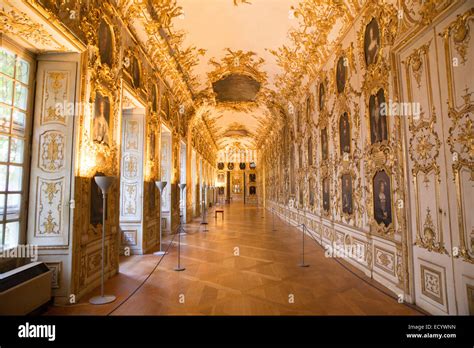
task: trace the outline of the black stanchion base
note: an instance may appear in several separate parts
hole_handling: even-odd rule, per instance
[[[203,225],[207,225],[209,223],[207,222],[202,222],[199,224]]]
[[[299,264],[300,267],[308,267],[311,265],[307,264]]]
[[[181,267],[177,267],[173,270],[178,271],[183,271],[187,268]]]

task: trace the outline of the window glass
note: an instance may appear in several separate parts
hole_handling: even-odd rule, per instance
[[[0,215],[4,216],[3,215],[4,213],[5,201],[6,195],[4,194],[0,194]]]
[[[10,222],[6,224],[5,229],[4,244],[5,248],[11,248],[17,246],[19,241],[19,221],[14,221],[16,222]]]
[[[25,110],[27,106],[27,103],[28,89],[24,86],[18,83],[16,83],[15,90],[15,101],[14,105],[19,108],[23,110]]]
[[[10,130],[10,120],[11,108],[9,107],[1,106],[0,104],[0,132],[7,132],[7,134]]]
[[[0,249],[15,247],[20,239],[20,232],[23,220],[27,216],[22,216],[22,195],[27,195],[24,191],[23,182],[24,163],[26,147],[29,142],[26,137],[27,112],[30,90],[28,85],[31,78],[31,68],[30,63],[13,52],[0,47]]]
[[[5,135],[0,135],[0,162],[7,162],[8,160],[8,156],[9,140],[9,136]]]
[[[21,82],[25,84],[28,84],[29,76],[29,63],[26,61],[22,59],[18,59],[17,61],[16,70],[16,79]]]
[[[5,191],[6,189],[7,170],[7,166],[5,165],[0,165],[0,191]]]
[[[23,112],[16,109],[13,112],[13,132],[17,133],[18,134],[23,135],[25,130],[26,114]]]
[[[0,76],[0,102],[3,103],[10,105],[12,104],[13,90],[13,80],[4,76]]]
[[[12,77],[13,77],[14,73],[15,65],[15,56],[14,54],[2,49],[0,49],[0,72]]]
[[[18,166],[10,166],[9,169],[8,186],[8,190],[11,191],[21,191],[22,175],[22,167]]]
[[[6,211],[7,216],[6,218],[7,220],[11,220],[18,219],[19,218],[21,206],[20,207],[21,199],[21,194],[8,194],[7,203],[7,213]]]
[[[21,139],[12,137],[10,143],[10,162],[19,164],[23,163],[24,145],[24,141]]]

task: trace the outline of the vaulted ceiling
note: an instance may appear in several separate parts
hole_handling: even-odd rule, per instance
[[[293,0],[260,0],[244,2],[236,0],[178,0],[178,5],[182,7],[182,14],[174,22],[175,28],[186,32],[184,46],[195,46],[205,50],[198,63],[193,69],[198,85],[199,92],[207,97],[200,107],[205,110],[204,116],[213,132],[218,148],[223,149],[235,145],[242,148],[256,149],[255,139],[260,126],[269,113],[263,98],[267,89],[274,89],[274,78],[280,71],[276,58],[268,49],[274,49],[288,43],[288,31],[297,23],[289,14],[292,6],[297,2]]]
[[[294,88],[290,85],[310,70],[309,65],[316,66],[331,49],[330,43],[335,42],[350,21],[361,7],[360,1],[355,0],[175,0],[179,14],[172,19],[172,33],[180,37],[180,47],[190,47],[195,49],[193,59],[187,59],[189,63],[185,72],[192,81],[193,94],[196,102],[197,114],[205,120],[219,149],[234,145],[255,150],[258,146],[258,139],[264,129],[269,130],[275,112],[268,108],[269,100],[274,100],[276,93],[283,94],[284,90]]]

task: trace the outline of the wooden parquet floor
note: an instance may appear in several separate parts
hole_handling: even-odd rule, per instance
[[[118,296],[114,303],[98,306],[88,305],[87,300],[98,293],[98,288],[78,304],[64,307],[51,307],[46,313],[50,315],[83,315],[88,314],[111,315],[420,315],[421,313],[389,296],[361,279],[334,260],[325,257],[323,249],[308,238],[306,242],[306,260],[310,267],[304,268],[298,266],[301,260],[301,233],[275,217],[276,231],[272,231],[272,218],[271,213],[255,206],[245,206],[239,202],[225,206],[225,217],[215,220],[212,211],[209,215],[208,232],[197,221],[186,225],[186,234],[181,235],[181,264],[187,269],[182,272],[174,271],[177,261],[177,236],[155,271],[149,275],[161,257],[150,255],[123,257],[120,266],[120,273],[106,282],[106,292]],[[148,279],[139,287],[149,274]]]

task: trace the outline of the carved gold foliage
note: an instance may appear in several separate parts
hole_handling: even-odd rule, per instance
[[[101,12],[98,7],[94,7],[89,9],[87,17],[86,16],[82,17],[79,27],[81,31],[84,35],[87,43],[91,45],[97,45],[97,28],[98,28],[101,16]]]
[[[63,103],[68,99],[68,73],[63,71],[48,71],[46,75],[45,84],[43,88],[44,98],[43,104],[42,123],[59,123],[64,124],[66,116]]]
[[[261,67],[264,62],[263,58],[256,59],[256,54],[251,51],[245,52],[241,50],[236,51],[226,48],[227,54],[218,63],[214,58],[208,62],[216,68],[211,72],[208,75],[210,81],[214,82],[220,79],[224,76],[232,73],[249,75],[255,79],[263,85],[266,81],[268,75],[263,71],[261,71]]]
[[[450,108],[448,114],[452,121],[452,125],[449,129],[448,143],[450,147],[450,150],[453,155],[453,169],[456,171],[463,166],[467,166],[472,172],[474,169],[474,130],[472,116],[474,112],[474,103],[472,103],[471,98],[472,93],[467,92],[465,96],[464,95],[465,105],[458,111],[454,109]]]
[[[467,51],[471,37],[470,32],[471,31],[469,21],[471,21],[474,14],[474,8],[471,8],[470,10],[461,15],[458,15],[455,21],[448,26],[445,31],[443,35],[447,36],[450,35],[452,36],[454,47],[461,58],[461,63],[464,64],[467,62]]]
[[[428,0],[418,0],[421,4],[421,8],[420,8],[419,12],[421,16],[421,21],[420,21],[422,25],[427,25],[431,23],[436,16],[450,4],[450,1]]]
[[[193,46],[183,48],[183,44],[185,37],[185,32],[174,30],[172,21],[176,18],[184,15],[182,7],[178,5],[176,0],[152,0],[151,5],[153,9],[151,13],[153,20],[146,23],[145,27],[149,36],[148,45],[152,58],[157,61],[159,69],[165,74],[170,76],[175,82],[173,86],[176,95],[181,95],[185,91],[187,95],[185,99],[191,99],[199,84],[196,76],[192,75],[192,68],[196,66],[199,62],[200,56],[204,55],[206,51]],[[170,48],[173,52],[171,60],[169,55]]]
[[[285,45],[275,50],[270,50],[271,53],[276,56],[278,65],[282,68],[284,72],[277,76],[275,83],[280,93],[284,98],[288,98],[297,94],[305,75],[314,77],[325,60],[333,51],[335,45],[344,31],[352,22],[354,15],[360,8],[358,2],[354,1],[350,2],[314,0],[311,1],[307,0],[299,3],[296,7],[292,7],[292,14],[299,22],[299,26],[288,34],[292,45]],[[337,20],[342,26],[338,33],[329,40],[329,35]]]
[[[27,14],[12,9],[8,10],[4,8],[0,8],[0,32],[11,34],[47,47],[54,47],[58,50],[62,51],[66,50],[64,46],[58,46],[51,35],[45,30],[41,24],[35,23],[29,18]]]
[[[403,266],[403,261],[402,250],[397,248],[396,257],[396,273],[398,280],[400,284],[404,284],[405,282],[405,274]]]
[[[241,4],[251,4],[251,2],[247,0],[233,0],[234,7],[235,6],[237,6]]]
[[[412,171],[414,176],[420,171],[427,173],[434,169],[437,175],[439,174],[439,167],[437,164],[437,160],[439,156],[439,151],[441,146],[441,142],[436,132],[435,133],[431,127],[426,127],[418,130],[410,139],[409,151],[411,160],[413,161],[413,166]]]
[[[442,240],[438,234],[434,225],[433,220],[430,209],[426,208],[426,214],[424,220],[423,229],[417,231],[416,240],[415,245],[422,247],[430,251],[447,254],[447,250],[445,249],[444,244]]]
[[[58,184],[49,182],[50,183],[46,183],[44,190],[45,194],[48,199],[48,203],[52,205],[53,199],[55,196],[59,191]]]
[[[63,133],[52,131],[48,131],[40,136],[40,154],[39,152],[40,159],[38,162],[41,169],[47,172],[56,172],[60,170],[64,167],[64,161],[65,141]]]
[[[61,223],[63,195],[63,183],[62,179],[56,180],[48,180],[40,179],[37,195],[37,202],[38,204],[36,214],[36,228],[35,235],[41,237],[53,234],[57,235],[61,233]]]
[[[431,40],[427,42],[427,43],[416,49],[411,54],[403,63],[410,67],[413,74],[417,83],[418,88],[422,87],[421,86],[421,78],[423,71],[423,61],[429,51]]]
[[[474,258],[472,254],[473,247],[472,243],[472,231],[466,231],[464,207],[465,202],[462,201],[462,180],[466,180],[466,178],[462,179],[461,174],[462,170],[467,170],[470,176],[467,180],[473,181],[474,181],[474,129],[472,116],[474,112],[474,104],[471,99],[471,94],[467,89],[464,98],[465,103],[460,110],[449,108],[448,113],[452,123],[447,141],[449,145],[452,158],[452,167],[457,193],[458,224],[460,240],[459,254],[454,256],[460,257],[467,262],[474,263]]]

